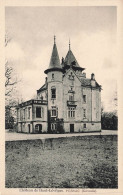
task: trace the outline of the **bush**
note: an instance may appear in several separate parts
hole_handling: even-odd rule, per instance
[[[104,112],[101,117],[101,123],[102,129],[107,130],[105,129],[110,130],[117,130],[118,128],[118,118],[116,114],[117,113],[111,112]]]

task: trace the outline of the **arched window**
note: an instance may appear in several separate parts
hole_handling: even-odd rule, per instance
[[[83,128],[86,129],[86,124],[83,124]]]
[[[86,103],[86,95],[83,95],[83,102]]]

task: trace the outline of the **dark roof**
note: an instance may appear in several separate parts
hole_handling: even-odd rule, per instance
[[[91,79],[83,78],[81,80],[82,85],[85,86],[91,86]]]
[[[81,80],[82,86],[88,87],[87,86],[91,87],[91,79],[83,78],[81,78]],[[101,89],[101,85],[99,85],[96,81],[96,86],[94,87],[99,88]]]
[[[54,43],[51,57],[50,62],[48,69],[44,71],[46,74],[50,71],[53,70],[62,70],[62,66],[60,64],[59,54],[58,53],[56,43]]]
[[[63,69],[65,69],[63,70],[69,69],[69,68],[71,65],[74,70],[79,70],[83,71],[85,68],[80,67],[73,53],[69,47],[69,50],[65,58],[64,63]]]
[[[46,84],[44,84],[38,91],[37,89],[37,93],[41,93],[39,92],[46,90],[47,88]]]
[[[69,50],[65,58],[65,64],[67,65],[71,65],[72,64],[76,66],[76,67],[80,67],[76,59],[71,50]]]

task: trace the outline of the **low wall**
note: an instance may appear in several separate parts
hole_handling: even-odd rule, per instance
[[[70,124],[74,124],[74,132],[86,132],[97,131],[101,131],[101,123],[96,123],[82,122],[76,122],[70,123],[64,122],[64,127],[65,133],[69,133],[70,131]],[[85,128],[83,127],[86,126]]]

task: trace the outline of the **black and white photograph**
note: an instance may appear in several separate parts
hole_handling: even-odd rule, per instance
[[[5,189],[19,189],[18,192],[36,192],[73,193],[83,193],[87,190],[105,189],[118,190],[118,104],[118,74],[117,51],[117,6],[112,5],[108,6],[101,6],[97,5],[89,6],[67,6],[62,6],[5,6],[5,92]]]

